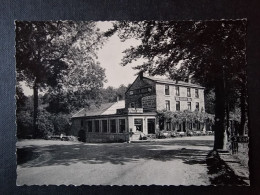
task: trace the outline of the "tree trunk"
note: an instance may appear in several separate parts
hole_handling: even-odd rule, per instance
[[[34,105],[33,120],[34,138],[35,136],[35,138],[39,137],[38,126],[38,83],[37,85],[36,78],[34,84],[33,89]]]
[[[216,98],[215,105],[215,123],[214,127],[215,135],[214,146],[214,150],[219,149],[224,149],[224,142],[225,124],[225,99],[224,80],[222,79],[216,79],[215,84],[215,94]]]
[[[245,131],[246,117],[246,86],[244,86],[244,83],[241,90],[240,101],[241,117],[240,125],[239,130],[239,135],[245,135]]]
[[[229,103],[226,103],[226,127],[228,139],[230,136],[230,130],[229,132],[230,126],[230,116]]]

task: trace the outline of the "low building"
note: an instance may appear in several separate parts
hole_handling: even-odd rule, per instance
[[[187,132],[187,130],[205,130],[205,125],[197,121],[172,121],[163,117],[159,117],[158,113],[161,111],[166,112],[176,112],[176,113],[184,111],[193,112],[204,112],[205,105],[204,98],[204,87],[199,85],[180,81],[179,82],[151,77],[144,77],[141,72],[125,93],[125,100],[123,100],[112,103],[101,104],[100,107],[92,106],[88,109],[84,108],[74,115],[72,117],[72,134],[79,137],[82,141],[91,142],[107,142],[128,141],[131,139],[139,139],[139,136],[158,133],[158,132],[163,130],[181,132]]]

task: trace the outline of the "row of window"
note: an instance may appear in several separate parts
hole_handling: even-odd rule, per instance
[[[165,95],[170,95],[170,89],[169,85],[165,85]],[[175,95],[177,96],[181,95],[180,94],[179,86],[176,86],[175,89]],[[191,88],[187,88],[187,97],[191,97]],[[199,93],[198,89],[195,89],[195,97],[198,98],[199,98]]]
[[[147,93],[152,91],[152,88],[151,87],[147,87],[145,88],[137,89],[129,91],[129,95],[139,94],[143,93]]]
[[[122,133],[126,131],[126,124],[125,119],[119,119],[118,122],[118,128],[120,129],[117,129],[117,121],[116,119],[104,120],[90,120],[86,121],[85,125],[84,126],[84,121],[82,118],[81,123],[81,127],[85,127],[87,130],[87,132],[98,132],[109,133],[107,132],[114,133],[118,133],[116,132]]]
[[[176,122],[178,123],[173,123],[170,121],[166,121],[166,129],[167,131],[174,130],[181,131],[181,125],[183,124]],[[188,122],[185,124],[187,125],[185,128],[186,131],[186,127],[188,130],[200,130],[201,128],[201,126],[200,122],[196,121],[194,122]]]
[[[166,110],[170,110],[170,100],[166,100],[165,102],[165,106]],[[176,101],[176,111],[180,111],[180,101]],[[191,110],[191,102],[187,102],[187,106],[188,110],[192,111]],[[196,110],[199,110],[199,102],[196,102]]]

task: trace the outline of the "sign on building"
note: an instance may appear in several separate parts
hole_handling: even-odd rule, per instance
[[[192,101],[192,98],[182,97],[175,97],[175,100],[178,101]]]
[[[143,108],[128,108],[128,113],[143,113]]]

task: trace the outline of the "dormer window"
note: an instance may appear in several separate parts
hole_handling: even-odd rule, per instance
[[[165,85],[165,95],[169,95],[170,94],[169,89],[169,85]]]

